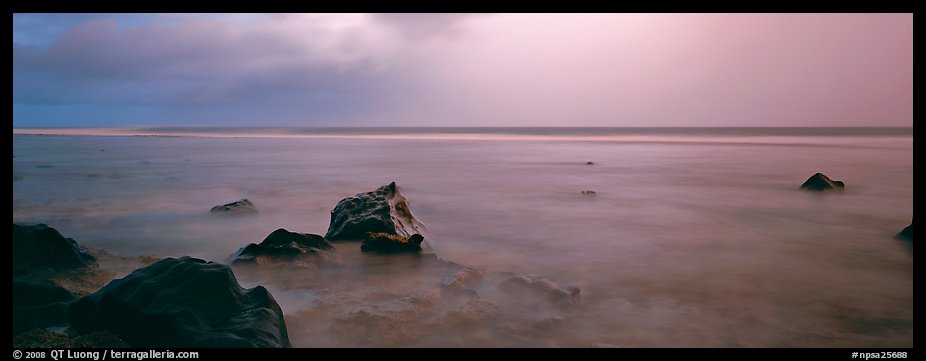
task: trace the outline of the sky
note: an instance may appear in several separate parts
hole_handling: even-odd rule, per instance
[[[260,126],[902,126],[912,126],[913,14],[13,14],[13,127]]]

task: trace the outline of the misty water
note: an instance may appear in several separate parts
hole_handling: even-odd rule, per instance
[[[116,255],[193,256],[224,263],[241,246],[260,241],[276,228],[324,235],[333,206],[341,199],[396,181],[416,216],[427,226],[429,250],[447,264],[426,257],[362,255],[356,242],[335,243],[339,260],[300,267],[234,268],[243,286],[265,285],[282,306],[293,346],[528,346],[581,347],[604,345],[628,347],[913,347],[913,249],[892,237],[911,222],[913,210],[913,138],[910,130],[729,131],[623,132],[592,130],[491,131],[379,130],[367,132],[328,132],[318,137],[275,131],[268,137],[249,137],[247,133],[198,130],[203,136],[77,136],[13,134],[13,222],[44,222],[84,245]],[[459,270],[455,264],[482,269],[491,283],[505,275],[537,275],[580,288],[582,302],[567,308],[550,306],[524,295],[478,289],[486,303],[460,305],[434,291],[436,284]],[[812,193],[797,189],[815,171],[847,183],[842,193]],[[209,208],[242,198],[250,199],[261,213],[243,218],[210,215]],[[462,306],[480,316],[447,318]]]

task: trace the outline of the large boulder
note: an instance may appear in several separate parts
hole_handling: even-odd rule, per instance
[[[182,347],[291,347],[281,309],[270,293],[262,285],[246,290],[239,285],[231,269],[227,266],[189,257],[167,258],[135,271],[123,278],[114,280],[95,293],[84,297],[70,306],[69,317],[72,328],[82,335],[107,329],[133,347],[177,348]]]
[[[845,186],[842,181],[835,181],[821,173],[816,173],[809,178],[799,187],[804,190],[814,191],[837,190],[843,190]]]
[[[87,266],[95,265],[95,257],[79,245],[73,239],[64,237],[56,230],[44,224],[26,225],[13,224],[13,270],[14,276],[30,273],[37,273],[47,271],[60,271],[71,270]]]
[[[245,198],[240,200],[211,208],[211,213],[223,214],[238,215],[249,214],[253,214],[258,212],[254,204]]]
[[[325,238],[332,241],[339,240],[362,240],[366,238],[368,233],[384,233],[401,237],[407,239],[413,235],[422,233],[424,226],[411,212],[406,199],[400,192],[394,181],[371,192],[361,193],[352,197],[341,199],[331,212],[331,219]]]
[[[285,229],[281,228],[276,230],[266,237],[261,243],[257,244],[252,243],[241,249],[231,256],[231,263],[235,264],[248,263],[262,263],[268,260],[286,260],[305,255],[311,255],[318,254],[320,250],[325,250],[333,248],[331,244],[321,236],[313,234],[291,232]]]
[[[391,253],[419,252],[422,250],[421,245],[424,237],[419,234],[414,234],[407,238],[397,235],[381,232],[368,232],[361,245],[361,250],[366,252]]]

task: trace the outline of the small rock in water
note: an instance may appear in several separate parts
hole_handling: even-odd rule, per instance
[[[226,204],[213,207],[211,210],[212,213],[233,214],[245,214],[256,213],[258,212],[254,204],[245,198],[231,203]]]
[[[821,173],[816,173],[806,180],[800,187],[801,189],[806,190],[813,191],[836,190],[843,190],[845,186],[842,181],[835,181],[826,176]]]
[[[247,246],[242,248],[231,257],[231,263],[235,264],[250,263],[261,263],[263,259],[276,260],[286,260],[305,255],[319,254],[319,250],[334,248],[331,244],[321,236],[313,234],[291,232],[285,229],[281,228],[276,230],[269,235],[259,244],[252,243]]]
[[[911,224],[903,229],[903,230],[896,235],[896,238],[899,239],[903,240],[912,241],[913,239],[913,224],[911,220]]]
[[[581,194],[585,195],[589,195],[589,196],[598,194],[594,191],[590,190],[586,190],[581,192]]]
[[[585,165],[594,165],[595,163],[591,161],[589,161],[585,163],[587,164]]]

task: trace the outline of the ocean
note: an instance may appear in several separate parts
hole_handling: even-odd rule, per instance
[[[278,228],[325,235],[331,210],[340,199],[396,181],[415,215],[428,227],[428,246],[439,258],[485,271],[540,275],[581,289],[581,304],[574,309],[529,320],[533,313],[501,295],[491,316],[465,325],[444,322],[411,307],[414,317],[397,316],[384,325],[407,331],[404,338],[390,338],[370,328],[340,327],[353,306],[385,312],[392,301],[426,293],[444,274],[407,277],[375,267],[350,267],[366,261],[355,245],[336,244],[343,263],[298,274],[314,281],[302,284],[285,281],[294,273],[281,271],[256,277],[236,273],[244,286],[265,285],[283,307],[293,346],[492,346],[588,347],[597,345],[628,347],[913,347],[913,248],[892,237],[913,221],[913,137],[911,128],[169,128],[129,129],[13,129],[13,222],[46,223],[81,244],[117,255],[193,256],[224,263],[240,246],[259,241]],[[209,214],[210,207],[248,197],[261,212],[255,216],[227,218]],[[844,192],[805,193],[797,187],[817,171],[847,184]],[[401,257],[376,262],[405,262]]]

